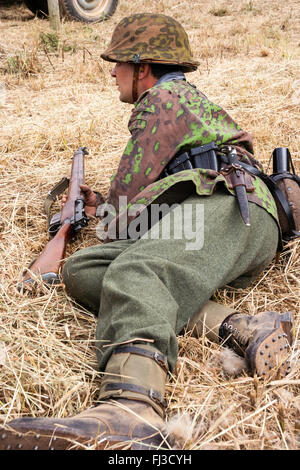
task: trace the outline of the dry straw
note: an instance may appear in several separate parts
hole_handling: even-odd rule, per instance
[[[149,9],[149,2],[142,0],[120,0],[117,12],[109,22],[92,25],[64,21],[60,36],[53,36],[46,21],[32,18],[28,10],[19,6],[1,7],[0,38],[0,129],[1,201],[0,238],[1,260],[0,309],[0,420],[4,423],[20,415],[67,417],[97,403],[99,383],[94,343],[96,318],[69,299],[61,286],[49,290],[45,289],[36,297],[21,296],[15,288],[24,268],[41,250],[47,241],[46,218],[42,211],[43,200],[53,184],[70,171],[70,156],[79,145],[86,145],[91,150],[86,166],[86,183],[105,194],[109,186],[109,178],[116,169],[128,136],[127,123],[131,108],[118,102],[118,93],[109,74],[110,66],[99,58],[116,23],[125,15]],[[179,338],[179,357],[176,371],[167,383],[168,417],[177,448],[194,449],[299,449],[300,408],[299,329],[299,241],[290,244],[278,263],[270,266],[250,288],[243,290],[221,289],[216,295],[216,300],[252,314],[266,310],[291,311],[295,318],[295,342],[292,350],[291,373],[283,380],[266,382],[250,377],[243,370],[238,376],[226,374],[222,349],[204,339],[198,340],[186,334]],[[289,146],[300,173],[299,131],[300,65],[299,5],[297,0],[229,1],[221,3],[211,0],[194,2],[191,10],[189,0],[152,0],[151,11],[170,14],[183,23],[189,34],[194,54],[201,62],[199,69],[188,78],[214,101],[220,104],[246,129],[254,135],[256,155],[266,168],[272,150],[277,146]],[[69,249],[67,256],[76,250],[95,243],[93,222]],[[177,419],[185,433],[178,433]]]

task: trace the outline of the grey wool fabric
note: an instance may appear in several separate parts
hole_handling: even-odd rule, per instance
[[[278,230],[275,220],[263,209],[254,203],[250,203],[251,226],[247,227],[242,220],[235,198],[221,188],[209,197],[203,197],[193,194],[171,212],[169,216],[163,217],[143,238],[136,240],[120,240],[83,249],[72,255],[64,265],[63,278],[68,293],[78,302],[98,315],[96,336],[99,367],[103,371],[110,356],[114,345],[139,338],[146,341],[153,340],[153,345],[167,357],[170,370],[174,370],[178,352],[176,335],[182,330],[191,318],[210,298],[217,289],[225,285],[244,288],[249,285],[272,260],[276,253],[278,241]],[[178,237],[178,227],[182,222],[182,213],[186,210],[190,215],[189,222],[193,225],[195,238],[199,238],[198,248],[186,249],[191,246],[190,233]],[[166,221],[166,217],[170,220],[170,239],[157,239],[158,231]]]

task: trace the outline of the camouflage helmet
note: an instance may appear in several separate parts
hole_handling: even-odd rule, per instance
[[[117,25],[113,33],[110,45],[101,55],[104,60],[112,62],[141,63],[155,63],[179,65],[186,72],[190,72],[196,70],[199,63],[193,59],[187,34],[181,24],[172,18],[163,14],[142,13],[126,17]]]

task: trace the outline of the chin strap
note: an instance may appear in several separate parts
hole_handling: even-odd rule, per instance
[[[136,102],[138,98],[138,93],[137,88],[138,84],[139,72],[140,64],[136,63],[134,65],[133,79],[132,88],[132,94],[133,102]]]

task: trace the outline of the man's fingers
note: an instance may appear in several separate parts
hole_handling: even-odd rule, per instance
[[[66,203],[67,199],[67,195],[65,194],[63,194],[62,197],[61,202],[62,206]]]
[[[89,187],[89,186],[82,184],[84,185],[80,185],[80,189],[84,192],[92,192],[92,191]]]

